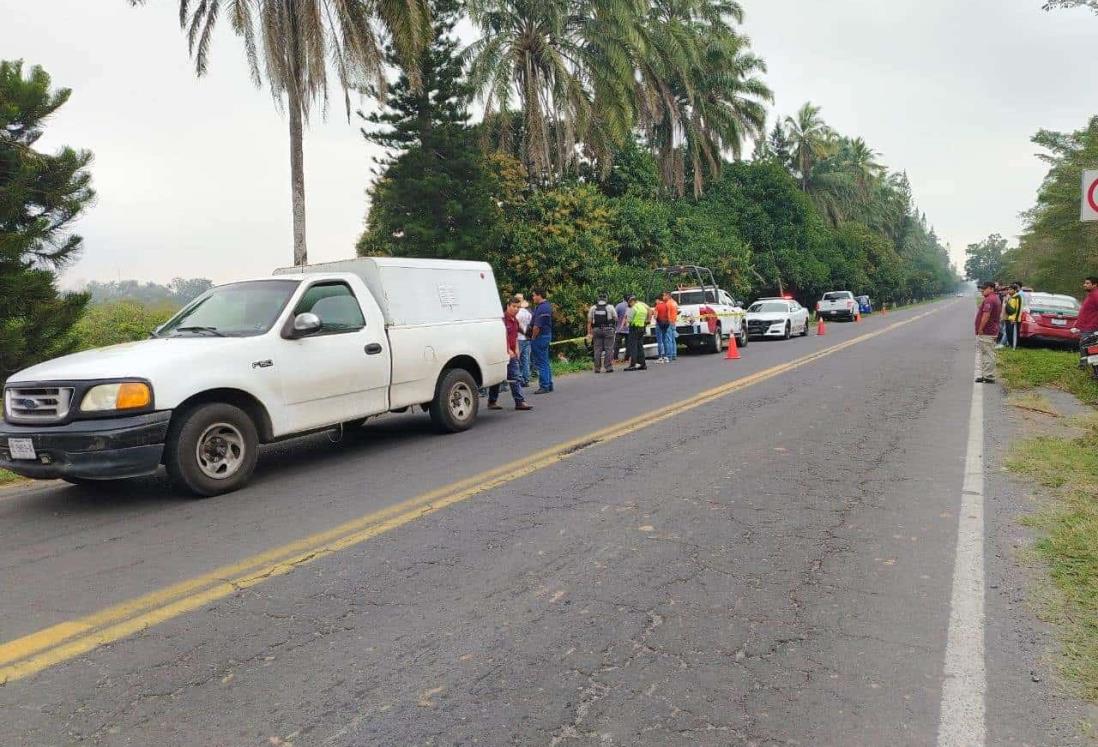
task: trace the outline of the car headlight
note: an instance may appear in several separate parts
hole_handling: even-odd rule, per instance
[[[140,382],[121,382],[97,385],[88,390],[81,401],[81,410],[87,412],[96,412],[144,408],[150,405],[152,401],[151,390],[147,384]]]

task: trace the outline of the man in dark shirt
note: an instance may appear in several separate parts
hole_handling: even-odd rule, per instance
[[[519,330],[518,323],[516,318],[521,305],[522,299],[516,296],[510,299],[505,310],[504,321],[506,332],[506,343],[508,354],[507,377],[516,410],[525,411],[533,408],[525,402],[522,391],[518,337]],[[503,408],[498,403],[501,385],[497,384],[489,387],[488,410],[498,410]]]
[[[993,383],[995,379],[995,367],[996,359],[995,347],[1000,328],[1000,322],[1002,310],[1002,303],[996,291],[996,284],[992,282],[985,282],[980,286],[983,299],[976,316],[975,331],[980,361],[980,371],[975,381],[979,383]]]
[[[553,327],[553,311],[552,306],[548,300],[544,289],[535,289],[532,293],[532,299],[535,305],[530,334],[533,361],[538,373],[539,387],[534,393],[538,395],[553,392],[553,384],[549,358]]]

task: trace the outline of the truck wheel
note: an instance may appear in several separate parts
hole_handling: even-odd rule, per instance
[[[749,335],[747,323],[742,324],[740,333],[737,337],[737,343],[738,347],[743,348],[747,347],[749,340]]]
[[[721,330],[718,328],[709,341],[707,346],[710,353],[719,353],[723,351],[724,346],[724,342]]]
[[[478,386],[470,373],[463,368],[454,368],[443,372],[436,390],[436,396],[430,405],[430,416],[438,430],[445,433],[462,432],[472,426],[477,416],[479,405]]]
[[[181,488],[199,497],[207,497],[239,489],[248,481],[256,465],[258,454],[258,437],[255,425],[249,415],[239,408],[225,403],[202,404],[184,413],[170,427],[165,448],[165,465],[172,480]]]

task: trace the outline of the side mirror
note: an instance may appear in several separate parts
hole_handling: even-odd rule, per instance
[[[316,314],[309,312],[298,314],[294,319],[292,330],[294,338],[302,338],[316,333],[320,331],[322,327],[322,323],[320,319]]]

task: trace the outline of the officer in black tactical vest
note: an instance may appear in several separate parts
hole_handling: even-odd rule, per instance
[[[587,336],[593,347],[594,367],[594,373],[602,373],[604,366],[607,373],[613,372],[613,362],[615,355],[614,345],[617,320],[616,308],[608,303],[608,294],[603,292],[598,295],[597,303],[590,308],[588,313]]]

